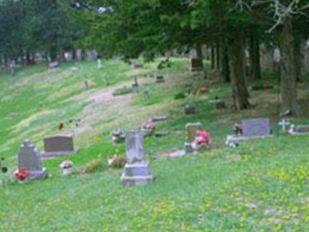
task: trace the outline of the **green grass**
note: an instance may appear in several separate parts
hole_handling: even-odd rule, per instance
[[[134,70],[127,65],[117,60],[103,62],[103,70],[97,70],[95,62],[87,62],[79,65],[79,71],[71,72],[75,64],[64,64],[57,70],[52,72],[43,66],[36,66],[18,71],[13,80],[4,75],[0,80],[0,97],[1,101],[0,120],[0,157],[6,157],[4,163],[9,166],[11,173],[16,167],[16,155],[20,143],[26,139],[31,139],[42,149],[42,136],[58,133],[56,124],[61,121],[66,125],[65,132],[75,132],[76,145],[79,150],[75,155],[43,161],[51,176],[47,179],[26,184],[11,183],[4,188],[0,187],[0,231],[262,231],[307,231],[309,216],[308,200],[309,152],[309,136],[292,137],[282,134],[276,123],[279,117],[275,91],[255,91],[250,93],[257,107],[241,112],[235,112],[231,107],[217,111],[211,101],[217,96],[224,99],[231,106],[231,91],[229,85],[220,83],[210,75],[207,79],[187,72],[188,64],[186,60],[174,59],[171,69],[155,70],[159,60],[144,65],[144,69]],[[130,129],[139,127],[148,117],[165,113],[170,119],[157,124],[157,131],[169,131],[168,136],[159,138],[151,137],[145,140],[144,145],[156,181],[146,186],[123,188],[120,183],[121,170],[108,169],[106,161],[110,155],[122,155],[126,152],[124,144],[113,144],[110,137],[111,130],[120,127]],[[230,133],[233,123],[242,119],[257,116],[270,117],[275,136],[269,139],[249,141],[241,144],[239,148],[233,149],[224,146],[224,138]],[[185,138],[185,123],[200,121],[210,133],[213,141],[213,148],[196,156],[187,156],[176,159],[167,158],[165,154],[170,151],[182,148]],[[96,92],[104,93],[132,82],[135,76],[139,77],[140,92],[120,97],[122,102],[110,99],[96,104],[87,98]],[[206,85],[208,92],[204,95],[191,95],[184,99],[174,100],[175,94],[187,91],[188,86],[195,89]],[[64,159],[72,159],[75,172],[71,177],[62,177],[58,166]],[[94,160],[102,163],[95,172],[83,175],[77,173],[79,168]],[[79,128],[67,127],[67,121],[80,118],[85,131],[78,132]],[[165,75],[167,83],[155,84],[155,79],[143,77],[148,74]],[[308,84],[305,83],[299,90],[302,101],[307,101],[309,97]],[[196,115],[184,115],[184,107],[188,104],[194,104],[197,110]],[[308,117],[291,120],[295,123],[309,123]],[[90,84],[90,89],[85,92],[83,85],[86,78]],[[108,85],[101,76],[106,74],[110,76]],[[149,98],[145,99],[142,93],[149,90]]]

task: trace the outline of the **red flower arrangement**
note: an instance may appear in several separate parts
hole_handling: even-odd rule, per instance
[[[204,130],[199,130],[196,132],[197,138],[196,136],[196,141],[198,145],[202,145],[206,144],[207,145],[211,145],[211,141],[210,136],[208,132]]]
[[[26,167],[21,167],[15,174],[16,179],[21,180],[19,181],[23,181],[28,178],[30,173],[29,172],[28,168]]]

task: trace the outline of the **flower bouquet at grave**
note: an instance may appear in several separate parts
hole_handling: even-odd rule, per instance
[[[14,175],[16,179],[19,183],[26,183],[28,176],[29,178],[30,173],[27,167],[21,167],[21,168],[15,171],[14,174]]]
[[[241,124],[237,123],[235,125],[234,123],[233,130],[235,135],[238,136],[242,136],[243,132],[243,128]]]
[[[143,124],[142,129],[148,131],[147,135],[152,135],[154,132],[156,128],[156,126],[155,122],[152,121],[152,119],[150,119],[145,123]]]
[[[2,165],[2,161],[4,161],[4,158],[1,158],[0,163],[0,168],[1,174],[0,172],[1,178],[1,183],[4,188],[7,182],[8,182],[8,178],[6,174],[7,174],[8,170],[8,168],[7,167]]]
[[[211,139],[209,133],[205,130],[197,130],[196,135],[196,137],[193,143],[192,142],[192,147],[196,150],[198,150],[202,148],[209,148],[211,145]]]

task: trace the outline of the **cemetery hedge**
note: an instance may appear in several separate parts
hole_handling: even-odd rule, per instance
[[[0,156],[4,157],[10,173],[16,168],[16,155],[20,143],[26,139],[30,139],[42,149],[42,139],[44,135],[58,133],[57,124],[64,121],[64,132],[75,132],[78,151],[75,155],[44,161],[44,166],[48,168],[50,175],[48,179],[25,184],[12,183],[0,188],[0,231],[307,231],[309,218],[308,197],[308,186],[309,136],[290,137],[282,133],[276,123],[278,119],[278,102],[274,100],[278,93],[272,90],[250,92],[252,100],[256,107],[236,113],[231,107],[217,111],[211,101],[217,97],[224,99],[230,107],[232,103],[231,92],[228,84],[218,83],[210,74],[207,80],[201,75],[192,75],[186,71],[189,65],[185,59],[174,59],[170,69],[156,70],[159,60],[147,64],[137,72],[119,60],[103,61],[104,70],[97,70],[94,62],[86,62],[79,65],[78,71],[72,71],[73,63],[62,65],[57,71],[51,71],[42,66],[36,66],[18,71],[14,77],[2,76],[0,80],[0,97],[1,101],[0,120]],[[156,181],[146,186],[125,188],[120,185],[120,170],[109,169],[105,160],[112,154],[123,155],[125,151],[124,144],[113,144],[109,133],[116,128],[130,129],[140,127],[150,116],[167,113],[169,120],[158,123],[157,130],[170,132],[167,136],[158,138],[152,137],[146,139],[144,144]],[[265,116],[271,119],[274,138],[244,142],[236,149],[224,147],[224,137],[231,132],[232,125],[243,118]],[[184,127],[187,122],[201,121],[209,132],[213,141],[212,149],[193,156],[171,159],[167,157],[167,152],[182,148],[185,137]],[[125,95],[121,102],[115,101],[107,95],[125,84],[131,85],[135,76],[139,77],[140,93]],[[209,90],[205,95],[191,95],[184,99],[175,100],[174,96],[185,89],[193,81],[195,85],[206,86]],[[71,177],[62,177],[58,166],[64,159],[72,159],[75,172]],[[103,163],[94,173],[78,174],[78,169],[92,160],[99,160]],[[309,95],[308,89],[309,83],[305,81],[299,90],[302,101],[308,101]],[[145,77],[149,74],[165,75],[166,83],[157,85],[153,78]],[[183,108],[193,102],[198,112],[193,115],[184,115]],[[264,73],[263,79],[277,87],[276,78]],[[292,120],[293,123],[309,123],[307,116]],[[72,119],[80,119],[80,126],[72,125],[67,122]],[[142,95],[144,90],[148,90],[151,96],[145,100]],[[90,84],[89,90],[85,90],[83,85],[86,78]],[[104,100],[96,102],[90,99],[104,96]],[[103,74],[110,78],[108,86],[104,81]]]

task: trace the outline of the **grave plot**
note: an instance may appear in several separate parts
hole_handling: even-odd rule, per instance
[[[73,140],[73,137],[69,135],[58,135],[56,136],[45,137],[44,140],[44,151],[42,155],[42,157],[56,157],[65,155],[74,154],[75,152]]]
[[[268,137],[272,137],[270,126],[270,122],[268,118],[255,118],[251,119],[248,119],[242,120],[242,123],[238,125],[238,124],[235,126],[234,131],[235,135],[228,135],[226,140],[226,144],[230,146],[236,145],[241,141],[255,139],[263,138]]]
[[[121,178],[121,182],[123,186],[142,185],[146,184],[153,181],[154,177],[149,167],[149,164],[145,157],[144,153],[143,144],[143,140],[144,136],[142,132],[138,131],[132,131],[126,133],[126,140],[127,158],[127,162],[125,165]]]

